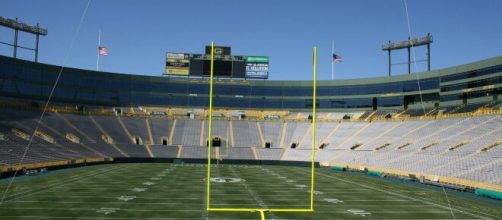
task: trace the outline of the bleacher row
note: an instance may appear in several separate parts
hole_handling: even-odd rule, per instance
[[[460,117],[437,120],[398,120],[365,122],[318,122],[317,128],[315,161],[343,164],[348,164],[432,175],[445,176],[502,185],[502,115],[484,115],[473,117]],[[32,111],[23,111],[5,108],[0,110],[0,166],[20,163],[24,155],[23,163],[29,163],[87,158],[112,157],[156,157],[179,158],[207,158],[207,135],[208,121],[197,119],[170,119],[163,117],[126,117],[68,114],[49,112],[44,116],[38,129],[44,135],[51,138],[51,142],[38,135],[31,140],[31,147],[25,152],[28,143],[40,117],[40,112]],[[221,146],[211,154],[221,159],[248,159],[310,161],[311,155],[312,125],[308,122],[213,120],[213,136],[221,139]]]

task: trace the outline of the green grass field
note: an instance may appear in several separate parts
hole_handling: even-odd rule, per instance
[[[206,166],[198,164],[157,164],[111,164],[61,170],[35,176],[19,176],[15,181],[0,207],[0,219],[213,219],[260,219],[259,213],[206,212],[205,189]],[[338,172],[320,168],[316,170],[315,213],[266,213],[266,219],[452,219],[502,219],[502,203],[496,202],[487,203],[476,199],[467,199],[454,193],[448,195],[453,211],[451,213],[442,190],[429,189],[368,176]],[[222,165],[212,168],[212,177],[216,177],[211,184],[211,207],[258,208],[309,208],[309,194],[310,168],[299,167],[240,165]],[[10,179],[0,180],[0,193],[4,192]]]

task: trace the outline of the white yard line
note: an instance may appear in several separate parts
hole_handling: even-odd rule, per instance
[[[62,216],[55,217],[49,216],[28,215],[22,216],[4,216],[0,215],[0,218],[22,218],[27,219],[25,218],[40,219],[95,219],[97,220],[100,219],[111,220],[134,219],[139,219],[136,217],[95,217],[83,216],[79,217],[69,216],[68,217]],[[141,217],[141,219],[156,220],[172,220],[170,219],[179,220],[200,220],[200,218],[181,218],[177,217],[177,218],[164,217],[158,218],[160,217]],[[217,218],[220,220],[235,220],[235,218]],[[277,218],[274,220],[298,220],[296,219],[291,219]],[[467,219],[457,218],[457,220],[480,220],[478,219]],[[388,220],[410,220],[408,219],[385,219]],[[432,220],[429,218],[425,219],[413,219],[416,220]],[[433,219],[436,220],[452,220],[450,219]],[[255,220],[255,218],[251,219],[240,219],[243,220]]]
[[[178,206],[181,204],[178,202],[144,202],[130,201],[126,203],[120,201],[106,202],[100,201],[99,204],[111,204],[132,205],[130,206],[139,205],[174,205]],[[385,206],[400,207],[431,207],[427,204],[418,205],[414,204],[402,205],[404,204],[390,204],[386,205],[378,204],[370,205],[364,204],[365,207],[375,207],[377,208]],[[51,204],[87,204],[96,205],[96,202],[69,201],[50,201]],[[213,205],[220,206],[224,206],[249,205],[249,203],[212,203]],[[326,207],[331,208],[334,206],[331,204],[317,204],[316,207]],[[16,201],[16,203],[39,203],[42,201]],[[305,204],[292,204],[287,206],[296,207],[305,207]],[[267,205],[269,208],[274,207],[283,207],[284,205],[277,204],[279,205]],[[185,203],[188,205],[194,205],[198,203],[202,198],[198,198],[195,203]],[[15,209],[23,209],[23,207],[15,207]],[[369,210],[374,213],[379,211]],[[242,199],[235,199],[238,201],[242,201]],[[323,212],[322,210],[318,212]],[[408,212],[407,210],[403,212]],[[205,205],[203,208],[205,209]],[[443,212],[447,213],[446,211]]]
[[[97,176],[120,169],[121,167],[116,168],[118,167],[111,166],[113,167],[107,167],[101,170],[94,172],[91,173],[93,174],[86,174],[82,176],[78,176],[74,178],[67,179],[60,182],[39,188],[11,195],[8,195],[4,201],[4,203],[5,203],[29,196],[36,194],[42,193],[50,190],[56,187],[58,187],[70,184],[75,182],[84,178],[87,178]]]
[[[443,205],[427,200],[413,197],[401,194],[396,192],[392,192],[385,190],[384,190],[370,186],[360,183],[350,181],[339,178],[322,173],[318,172],[315,174],[319,175],[332,179],[336,179],[337,181],[341,181],[347,183],[360,186],[366,188],[392,195],[403,198],[409,199],[411,200],[420,202],[445,209],[449,211],[451,209],[447,206]],[[472,210],[469,210],[470,212],[465,211],[458,208],[452,208],[452,210],[478,218],[486,219],[490,219],[490,218],[480,215],[472,213],[471,212],[476,212]],[[482,214],[486,215],[497,218],[499,217],[493,216],[492,216],[484,213]]]
[[[241,181],[240,184],[243,185],[249,194],[258,205],[263,208],[269,208],[269,207],[253,190],[249,188],[249,187],[245,181]],[[230,167],[230,170],[233,174],[235,177],[243,179],[234,171],[233,167]],[[273,219],[277,219],[278,217],[273,213],[266,213]]]

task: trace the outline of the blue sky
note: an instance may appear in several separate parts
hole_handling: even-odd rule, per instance
[[[387,72],[387,54],[381,50],[381,45],[389,40],[398,41],[408,38],[408,28],[403,0],[350,0],[343,1],[327,0],[323,1],[307,0],[256,0],[252,1],[230,0],[135,0],[110,0],[104,1],[92,0],[79,35],[67,59],[66,66],[87,69],[95,69],[98,29],[102,30],[102,44],[108,47],[110,55],[101,59],[100,69],[104,71],[148,75],[161,75],[165,66],[165,54],[169,51],[176,52],[203,53],[204,47],[214,40],[217,45],[231,46],[234,55],[270,55],[270,80],[298,80],[311,78],[311,59],[313,46],[319,46],[319,79],[331,79],[331,41],[335,40],[335,51],[345,59],[335,66],[335,79],[341,79],[385,76]],[[434,37],[432,48],[432,70],[466,63],[501,55],[502,47],[502,0],[408,0],[412,37],[423,36],[430,32]],[[41,39],[40,62],[61,65],[69,48],[82,13],[88,0],[1,0],[0,15],[9,18],[17,18],[29,24],[39,23],[49,29],[49,35]],[[0,27],[0,41],[12,43],[13,31]],[[407,53],[403,50],[395,52],[392,58],[395,62],[405,62]],[[34,45],[34,38],[21,33],[20,44],[28,46]],[[425,48],[415,48],[416,60],[425,59]],[[0,44],[0,55],[11,55],[11,48]],[[407,66],[396,66],[392,71],[397,74],[406,74]],[[19,55],[25,59],[32,59],[33,55],[27,51],[20,51]],[[425,62],[411,68],[415,71],[426,71]]]

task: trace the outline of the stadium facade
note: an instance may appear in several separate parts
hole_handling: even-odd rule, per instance
[[[203,78],[155,77],[90,71],[65,67],[51,101],[51,107],[39,122],[41,103],[46,101],[61,67],[0,56],[0,148],[4,153],[0,154],[0,175],[10,175],[19,170],[116,161],[160,160],[171,162],[178,160],[190,162],[207,159],[207,143],[219,143],[212,155],[219,160],[258,164],[287,164],[291,162],[304,163],[312,158],[312,146],[308,140],[315,136],[315,161],[341,170],[351,169],[406,178],[413,176],[430,183],[459,190],[476,189],[494,190],[493,198],[502,198],[502,172],[500,168],[502,151],[502,126],[500,93],[502,88],[502,56],[441,70],[400,76],[318,82],[318,107],[322,112],[318,113],[317,134],[313,135],[310,117],[312,81],[277,81],[217,79],[214,88],[214,106],[224,112],[228,109],[242,110],[247,114],[245,119],[223,114],[214,123],[212,137],[205,132],[209,125],[207,118],[208,80]],[[132,114],[120,115],[111,107],[130,107]],[[379,111],[397,113],[389,117],[372,117]],[[256,113],[282,113],[281,117],[267,118]],[[73,106],[88,106],[96,111],[82,112]],[[174,113],[156,115],[154,109],[168,110]],[[346,112],[358,115],[346,120]],[[186,113],[197,110],[196,118]],[[413,112],[424,117],[417,118],[404,116],[413,116]]]
[[[342,111],[391,109],[396,110],[430,109],[434,108],[498,102],[502,87],[502,56],[467,64],[428,72],[394,76],[345,80],[318,80],[318,109],[322,111]],[[70,68],[65,68],[52,98],[53,102],[106,106],[163,106],[189,108],[206,108],[208,103],[209,80],[202,78],[188,78],[147,76],[101,72]],[[306,111],[312,108],[312,81],[290,81],[219,79],[215,81],[214,107],[218,108],[233,109],[244,109]],[[39,100],[46,100],[61,67],[52,65],[42,64],[0,56],[0,96]]]

